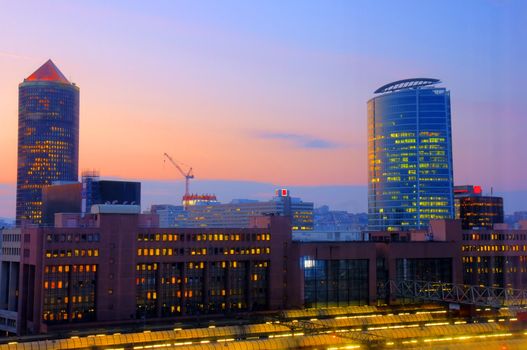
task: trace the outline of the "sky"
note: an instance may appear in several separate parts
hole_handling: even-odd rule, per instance
[[[505,211],[526,209],[527,192],[527,133],[525,92],[527,45],[527,3],[521,0],[437,1],[147,1],[0,1],[0,157],[3,166],[0,175],[0,216],[14,216],[14,184],[16,180],[16,159],[18,84],[51,57],[64,74],[81,88],[80,169],[98,169],[104,177],[146,181],[148,204],[169,200],[168,193],[174,193],[174,204],[185,189],[177,171],[162,159],[164,151],[186,166],[193,166],[196,178],[190,190],[222,193],[222,202],[241,197],[263,199],[272,197],[270,187],[293,187],[303,199],[345,210],[365,211],[367,178],[366,103],[375,89],[389,82],[412,77],[439,78],[451,92],[455,184],[480,184],[488,191],[506,194]],[[507,206],[507,196],[515,196]]]

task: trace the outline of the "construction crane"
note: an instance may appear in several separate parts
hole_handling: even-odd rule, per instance
[[[194,175],[191,166],[189,169],[185,174],[185,172],[172,158],[171,156],[166,153],[164,153],[164,155],[178,170],[185,179],[185,194],[183,198],[185,198],[189,196],[190,195],[189,190],[189,180],[194,178]]]

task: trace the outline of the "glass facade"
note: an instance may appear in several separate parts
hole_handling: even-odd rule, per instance
[[[176,222],[168,226],[190,227],[231,228],[239,228],[248,227],[250,222],[250,218],[254,216],[259,216],[265,213],[278,213],[279,215],[290,216],[292,221],[292,230],[313,230],[314,224],[313,212],[314,204],[311,202],[304,202],[297,198],[290,197],[288,190],[283,189],[278,192],[280,194],[271,200],[262,202],[258,201],[235,201],[225,204],[193,205],[186,207],[186,214],[176,218]]]
[[[136,302],[137,306],[136,313],[137,318],[156,317],[157,315],[158,300],[157,291],[157,273],[159,264],[155,263],[136,264]]]
[[[177,263],[166,263],[162,264],[160,292],[160,296],[162,301],[162,316],[164,317],[181,315],[181,309],[184,275],[183,273],[184,269],[184,262],[179,262]],[[138,307],[142,301],[144,304],[144,296],[142,300],[138,300]]]
[[[422,259],[416,258],[410,259],[396,259],[396,280],[399,281],[405,280],[414,281],[428,281],[435,282],[452,283],[452,273],[453,265],[452,258],[424,258]]]
[[[474,230],[463,233],[463,245],[461,246],[463,270],[463,284],[482,285],[501,288],[525,288],[527,285],[527,246],[526,242],[527,236],[524,230],[520,231],[486,231]]]
[[[263,310],[268,307],[269,261],[265,260],[246,261],[242,260],[228,261],[206,261],[163,263],[142,263],[136,264],[136,317],[140,319],[186,315],[214,314],[252,310]]]
[[[19,120],[18,143],[17,192],[16,214],[17,224],[24,220],[29,220],[33,223],[41,224],[42,218],[42,187],[50,184],[54,181],[78,181],[79,117],[79,88],[63,79],[53,80],[55,76],[62,75],[49,60],[44,66],[19,85]],[[43,70],[44,74],[36,74]]]
[[[48,265],[44,267],[43,290],[43,321],[50,324],[55,323],[66,323],[71,322],[94,321],[96,317],[95,307],[96,293],[97,265],[82,265]]]
[[[450,95],[446,88],[422,87],[391,90],[368,101],[368,224],[369,230],[391,231],[426,228],[430,219],[453,218],[453,184]]]
[[[481,228],[492,229],[494,224],[504,222],[503,200],[501,197],[481,196],[475,196],[471,197],[464,197],[459,199],[459,215],[462,221],[462,227],[464,230],[468,230],[476,228]]]
[[[326,307],[356,305],[367,305],[369,301],[369,291],[368,268],[369,264],[367,259],[325,260],[314,260],[305,256],[302,260],[304,272],[304,299],[305,307]]]

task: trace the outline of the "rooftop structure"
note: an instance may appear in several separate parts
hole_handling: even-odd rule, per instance
[[[93,206],[105,204],[129,206],[136,206],[139,208],[141,201],[141,182],[103,180],[97,175],[91,171],[90,173],[83,173],[82,182],[75,182],[67,183],[61,182],[46,186],[42,188],[43,212],[42,223],[49,225],[54,223],[54,215],[57,213],[90,213]]]
[[[219,201],[217,199],[216,195],[212,194],[187,194],[189,195],[184,195],[182,201],[183,206],[186,207],[196,205],[200,205],[219,204]]]
[[[70,82],[58,68],[51,59],[46,61],[43,65],[28,77],[24,80],[25,82],[36,81],[41,81],[58,82],[66,84],[71,84]]]
[[[424,78],[413,78],[411,79],[407,79],[401,80],[386,84],[374,91],[375,95],[376,94],[392,92],[400,90],[429,86],[441,83],[440,79]]]
[[[456,199],[458,198],[470,196],[481,196],[482,194],[482,187],[478,185],[460,185],[462,186],[457,185],[459,186],[454,186],[454,195]]]
[[[167,327],[150,328],[146,331],[122,332],[115,333],[111,330],[95,335],[88,331],[76,332],[74,336],[67,332],[46,339],[41,335],[36,342],[32,337],[5,338],[6,344],[0,345],[0,350],[23,350],[37,348],[41,350],[117,348],[121,349],[182,348],[190,350],[219,349],[229,348],[246,349],[332,349],[386,348],[395,349],[449,348],[462,349],[520,349],[527,337],[514,314],[509,310],[502,308],[493,315],[483,310],[477,311],[478,323],[467,323],[459,318],[452,320],[445,308],[429,304],[394,307],[359,306],[322,308],[306,310],[283,310],[280,314],[267,312],[267,316],[277,318],[276,322],[263,322],[259,321],[248,324],[239,319],[234,321],[227,319],[208,320],[209,327],[201,327],[189,324],[182,324],[179,328]],[[429,289],[437,288],[437,283],[429,285]],[[492,322],[499,315],[499,322]],[[359,328],[364,328],[359,332],[355,331]]]

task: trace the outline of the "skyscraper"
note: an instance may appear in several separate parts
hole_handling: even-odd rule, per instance
[[[399,230],[427,228],[430,219],[452,218],[454,214],[453,207],[453,181],[451,127],[450,92],[444,88],[434,86],[440,83],[438,79],[419,78],[398,81],[382,86],[373,93],[380,94],[368,101],[368,160],[369,164],[368,205],[368,222],[369,230]]]
[[[79,88],[64,76],[51,60],[49,60],[19,85],[19,116],[16,220],[19,225],[23,220],[28,220],[34,223],[41,223],[42,217],[42,187],[56,181],[78,181],[79,119]]]

